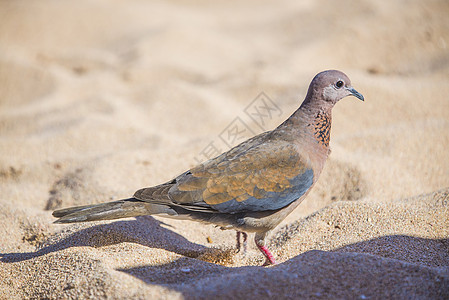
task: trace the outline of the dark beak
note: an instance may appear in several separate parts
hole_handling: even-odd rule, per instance
[[[351,94],[362,101],[364,101],[364,96],[355,90],[355,89],[351,87],[347,89],[349,90],[347,91],[351,92]]]

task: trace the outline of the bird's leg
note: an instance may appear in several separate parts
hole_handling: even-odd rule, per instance
[[[256,244],[261,252],[263,253],[266,258],[266,260],[264,264],[262,265],[265,266],[272,265],[276,264],[276,262],[273,255],[270,252],[267,247],[262,245]]]
[[[274,256],[273,256],[265,245],[265,238],[267,234],[267,232],[262,232],[264,233],[256,233],[255,238],[255,242],[260,251],[261,251],[266,258],[266,262],[262,265],[265,266],[277,264],[276,263]]]
[[[243,254],[246,255],[247,251],[247,240],[248,234],[245,232],[241,232],[243,236]]]
[[[237,252],[240,252],[241,245],[240,242],[240,237],[241,233],[240,231],[236,231],[236,246]]]
[[[246,254],[247,250],[247,236],[248,236],[246,232],[238,231],[236,232],[237,246],[237,252],[240,252],[241,246],[240,239],[240,235],[243,235],[243,253]]]

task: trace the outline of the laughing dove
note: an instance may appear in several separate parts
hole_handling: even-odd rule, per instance
[[[265,236],[302,202],[318,179],[329,153],[329,145],[331,125],[331,109],[340,99],[352,95],[363,101],[364,97],[353,88],[349,79],[344,73],[334,70],[318,73],[312,80],[305,99],[299,108],[284,122],[275,129],[258,135],[236,146],[228,151],[185,172],[170,181],[160,185],[138,190],[132,198],[100,204],[75,207],[53,211],[53,217],[60,218],[54,223],[67,223],[105,220],[146,215],[157,215],[198,221],[215,224],[225,229],[234,229],[238,232],[255,232],[255,243],[267,259],[266,264],[275,264],[275,259],[265,245]]]

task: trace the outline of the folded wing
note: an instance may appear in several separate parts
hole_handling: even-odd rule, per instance
[[[207,161],[177,177],[173,181],[157,187],[142,189],[136,192],[134,197],[142,201],[164,203],[184,207],[185,209],[208,212],[233,213],[277,210],[288,205],[306,193],[313,183],[314,173],[309,163],[302,158],[291,144],[284,141],[272,141],[268,143],[259,143],[252,147],[244,144],[240,145],[241,149],[236,148],[214,159]]]

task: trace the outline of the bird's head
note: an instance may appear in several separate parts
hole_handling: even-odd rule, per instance
[[[340,71],[336,70],[329,70],[318,73],[313,79],[309,87],[307,98],[312,99],[321,99],[333,106],[337,102],[341,99],[347,96],[354,96],[360,100],[364,101],[363,95],[358,92],[352,87],[351,82],[347,75]]]

